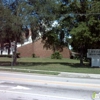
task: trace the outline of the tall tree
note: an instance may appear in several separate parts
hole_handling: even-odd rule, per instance
[[[60,5],[60,0],[36,0],[32,1],[34,0],[29,0],[29,4],[33,6],[34,8],[32,14],[33,12],[34,18],[33,16],[34,20],[33,18],[34,21],[29,24],[31,24],[32,32],[32,38],[34,41],[35,37],[37,37],[39,32],[41,33],[43,41],[42,42],[44,43],[44,47],[48,48],[52,48],[53,51],[55,51],[56,47],[57,49],[59,44],[58,35],[59,33],[56,28],[53,28],[52,25],[54,22],[54,21],[59,19],[59,8],[61,4]]]
[[[11,15],[7,16],[7,20],[5,17],[5,21],[3,21],[4,26],[3,33],[4,35],[9,34],[9,39],[15,42],[14,54],[13,59],[13,65],[17,64],[16,63],[16,55],[17,47],[16,49],[17,41],[18,43],[21,38],[22,40],[22,34],[21,34],[23,30],[23,28],[25,28],[28,24],[31,27],[32,31],[32,39],[34,40],[37,35],[37,33],[41,32],[42,34],[46,33],[46,30],[51,27],[51,25],[55,19],[56,18],[55,15],[57,16],[57,13],[56,12],[58,8],[57,5],[59,5],[59,1],[61,0],[54,0],[56,1],[52,0],[5,0],[7,1],[3,0],[6,1],[2,3],[2,6],[5,8],[9,10],[9,14]]]
[[[62,2],[62,4],[60,8],[62,8],[59,11],[60,17],[59,24],[62,28],[63,29],[67,29],[67,34],[71,35],[72,38],[69,41],[72,46],[74,51],[76,51],[80,53],[80,64],[83,65],[83,56],[86,56],[87,49],[92,48],[100,48],[100,46],[98,45],[100,42],[100,38],[99,40],[100,34],[100,1],[98,0],[61,0]]]
[[[99,4],[100,6],[100,1],[96,0],[98,1],[91,1],[93,0],[89,1],[83,0],[80,3],[80,9],[76,10],[79,12],[75,13],[76,16],[75,17],[76,23],[70,33],[71,33],[72,38],[71,40],[71,44],[74,50],[80,52],[80,62],[82,66],[83,64],[83,55],[86,56],[87,50],[87,49],[91,48],[91,49],[93,48],[98,49],[96,48],[100,48],[100,46],[98,45],[100,42],[100,38],[99,40],[100,36],[100,8]],[[74,9],[73,12],[75,12]]]
[[[25,16],[26,18],[28,14],[29,14],[27,10],[26,9],[30,7],[28,6],[27,5],[26,1],[18,0],[13,1],[13,0],[10,2],[9,1],[9,0],[5,1],[7,2],[2,2],[1,4],[3,7],[4,14],[2,14],[2,24],[1,28],[2,32],[2,36],[4,36],[3,40],[7,39],[11,41],[14,41],[15,45],[14,47],[14,51],[12,52],[14,52],[13,57],[13,65],[17,64],[16,63],[16,59],[17,47],[16,47],[18,42],[21,42],[22,40],[22,34],[23,26],[26,25],[26,21]]]
[[[10,41],[7,39],[6,38],[9,38],[9,35],[6,34],[6,32],[4,30],[5,30],[5,28],[7,28],[8,25],[11,25],[8,23],[8,20],[10,20],[11,17],[11,15],[10,15],[10,10],[5,7],[2,5],[2,2],[0,2],[0,43],[1,43],[1,55],[3,51],[3,47],[4,45],[3,45],[5,42]],[[8,48],[8,53],[10,52],[10,49],[9,49],[10,47]],[[10,31],[9,29],[8,31]],[[9,45],[10,46],[10,45]]]

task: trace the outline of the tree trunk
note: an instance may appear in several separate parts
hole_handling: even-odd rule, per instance
[[[80,55],[80,65],[83,66],[83,50],[81,50]]]
[[[80,53],[80,65],[83,66],[83,53]]]
[[[2,55],[4,48],[4,44],[5,43],[1,42],[1,55]]]
[[[55,53],[56,49],[55,43],[53,46],[53,53]]]
[[[8,50],[8,55],[10,55],[10,54],[11,50],[10,52],[11,45],[11,41],[9,41]]]
[[[16,57],[17,49],[17,39],[16,37],[15,42],[13,54],[13,59],[12,66],[15,66],[16,65],[17,55]]]

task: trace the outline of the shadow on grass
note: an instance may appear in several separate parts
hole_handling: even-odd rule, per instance
[[[44,65],[42,66],[46,65],[44,66],[51,64],[59,64],[65,66],[69,66],[73,68],[99,68],[97,67],[92,67],[88,64],[90,63],[85,63],[82,65],[79,64],[81,63],[75,63],[61,62],[17,62],[17,66],[24,66],[22,67],[27,66],[33,66]],[[0,66],[11,66],[11,62],[0,62]]]
[[[68,66],[75,68],[93,68],[88,64],[90,63],[85,63],[82,65],[79,63],[61,63],[61,65]]]
[[[83,66],[82,65],[80,65],[80,63],[67,63],[67,62],[39,62],[37,63],[37,62],[30,63],[28,62],[28,63],[23,63],[23,62],[18,63],[17,65],[19,66],[38,66],[38,65],[41,65],[41,66],[46,66],[46,65],[48,66],[48,65],[50,65],[50,64],[60,64],[61,66],[69,66],[73,68],[94,68],[94,67],[91,67],[89,64],[89,63],[84,63]],[[96,67],[95,68],[96,68]],[[97,67],[98,68],[98,67]]]

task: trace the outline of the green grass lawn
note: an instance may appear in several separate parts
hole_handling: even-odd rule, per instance
[[[66,58],[58,59],[44,58],[17,58],[17,61],[20,62],[65,62],[72,63],[70,62],[75,63],[79,63],[79,60],[69,59]],[[12,61],[12,58],[4,57],[0,57],[0,61]]]
[[[21,62],[60,62],[67,63],[65,62],[70,63],[79,63],[79,60],[69,59],[66,58],[58,59],[44,58],[18,58],[18,60],[16,61]]]
[[[66,72],[71,72],[84,73],[89,73],[100,74],[100,68],[92,68],[88,66],[82,66],[82,67],[78,65],[80,64],[70,64],[72,65],[64,64],[40,64],[40,65],[26,66],[17,66],[17,68],[19,68],[24,69],[22,68],[27,69],[38,70],[42,70],[53,71]]]
[[[96,74],[100,74],[100,68],[91,68],[86,61],[85,63],[84,61],[84,66],[80,66],[79,61],[80,60],[70,59],[66,59],[64,58],[60,60],[53,59],[47,58],[18,58],[17,61],[20,62],[27,63],[25,62],[32,63],[31,65],[26,65],[28,64],[15,66],[13,68],[25,69],[34,70],[39,70],[54,71],[65,72],[69,72],[84,73],[89,73]],[[0,58],[0,61],[5,61],[3,60],[8,61],[12,61],[12,58],[4,58],[1,60]],[[11,66],[3,66],[7,68],[11,68]]]

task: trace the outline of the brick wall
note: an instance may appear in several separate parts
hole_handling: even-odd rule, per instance
[[[48,50],[45,48],[43,48],[43,42],[42,44],[41,39],[38,39],[38,40],[33,43],[32,43],[25,45],[22,46],[17,49],[17,50],[21,55],[21,57],[32,57],[33,52],[37,57],[50,57],[53,52],[51,51],[53,50],[48,49]],[[61,52],[61,53],[64,58],[70,58],[70,50],[66,47],[62,49],[64,50]]]

